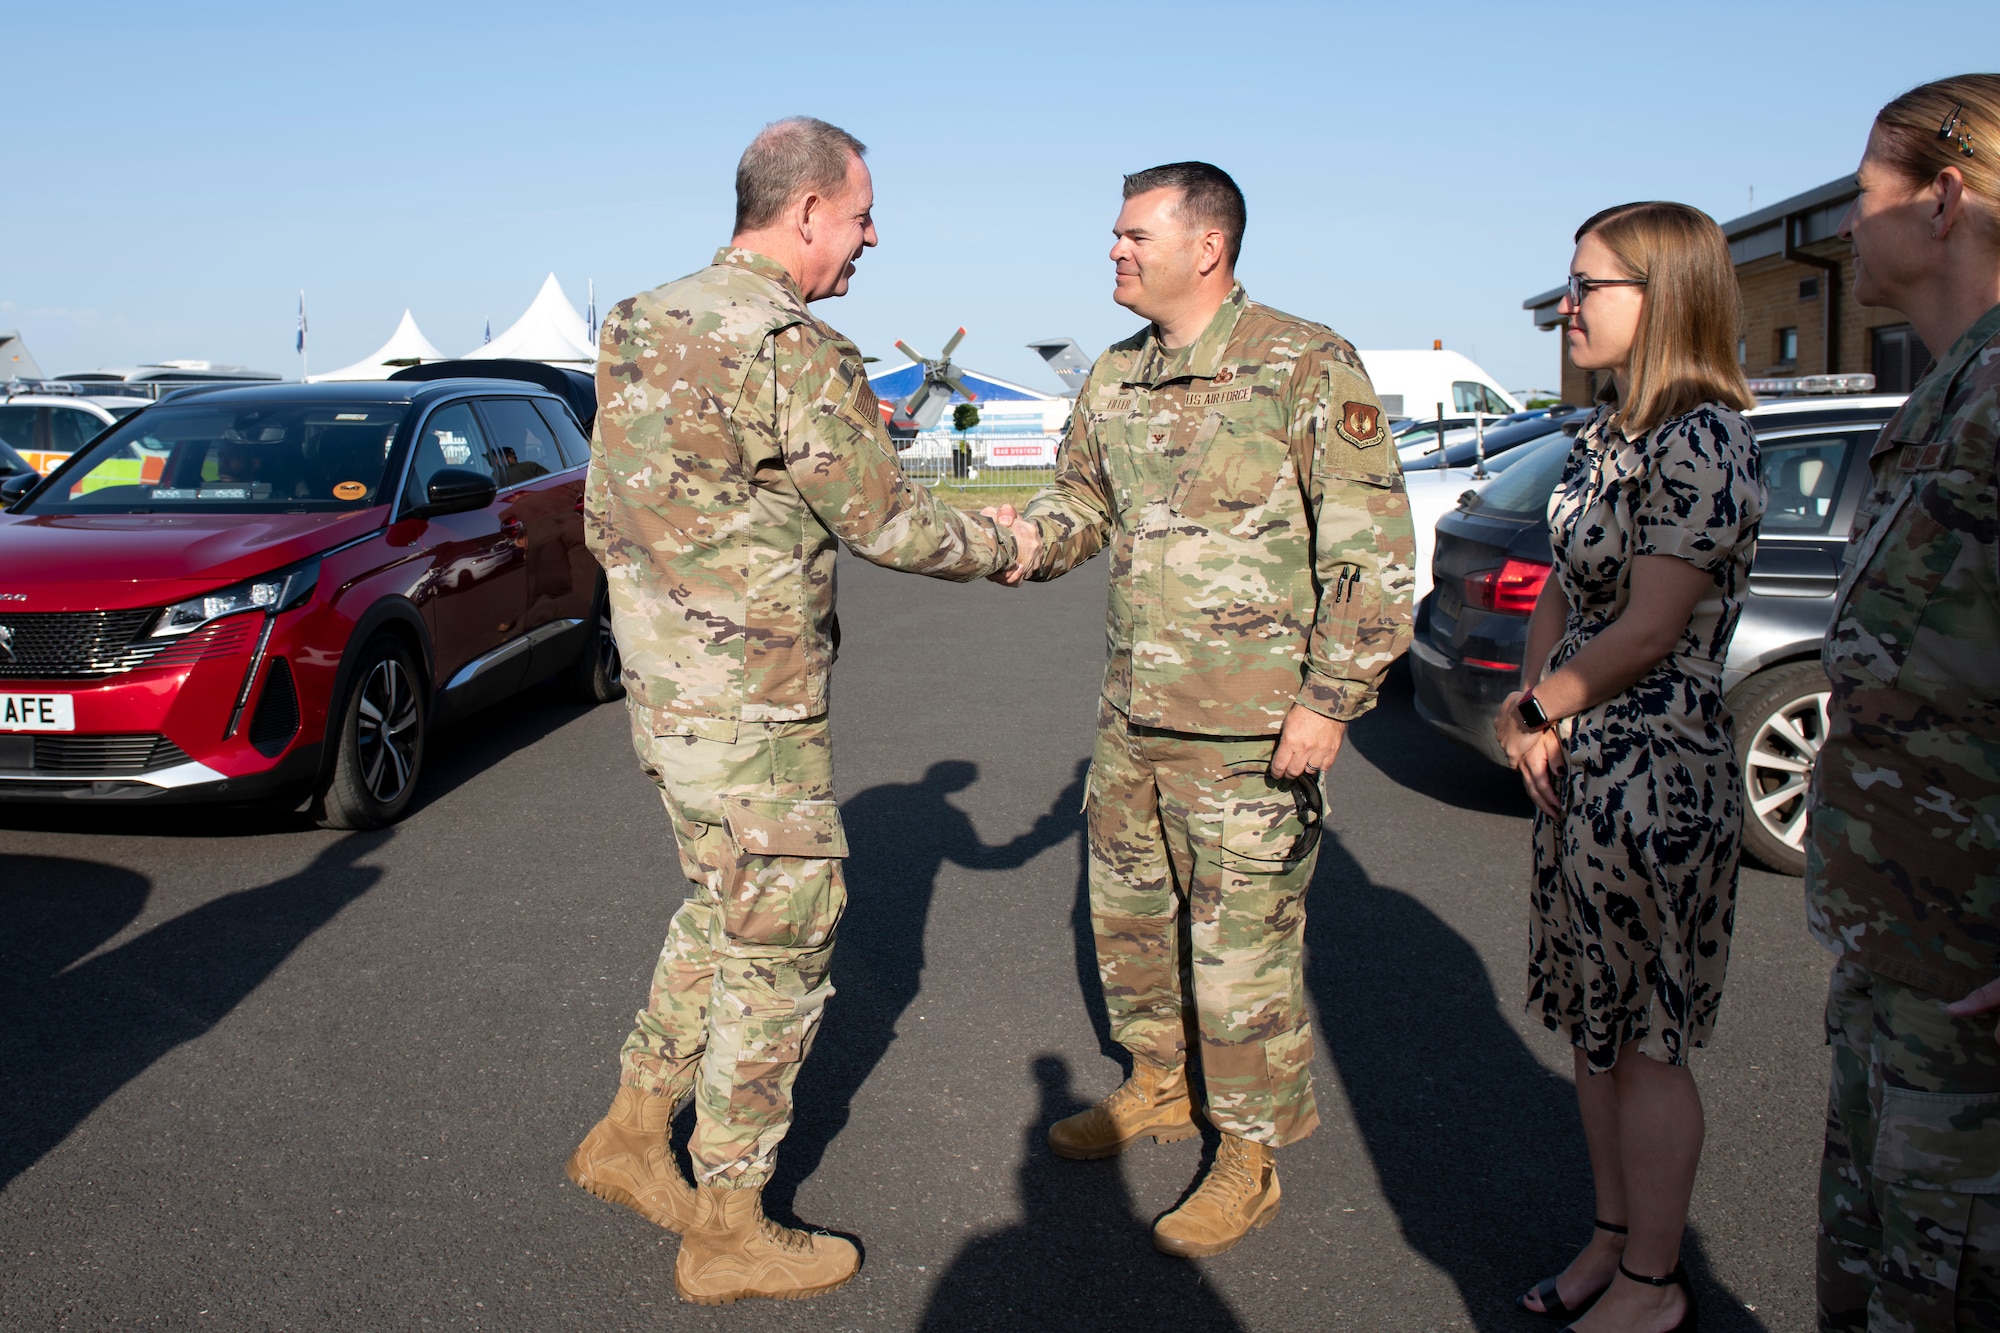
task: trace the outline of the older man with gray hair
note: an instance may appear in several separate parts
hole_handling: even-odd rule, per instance
[[[902,475],[856,347],[809,312],[808,302],[845,294],[858,256],[877,242],[864,146],[841,129],[803,116],[766,126],[739,163],[735,236],[706,269],[617,304],[604,323],[597,372],[598,416],[586,491],[587,541],[604,567],[637,751],[670,816],[691,893],[671,920],[648,1000],[623,1048],[621,1086],[610,1111],[572,1155],[567,1172],[582,1187],[683,1235],[673,1275],[682,1298],[707,1305],[752,1296],[796,1298],[836,1288],[856,1272],[860,1255],[847,1239],[783,1227],[764,1216],[760,1195],[792,1116],[792,1086],[821,1019],[848,849],[832,787],[827,687],[837,639],[833,574],[837,544],[877,565],[963,582],[1033,559],[1034,542],[945,505]],[[677,1108],[694,1098],[693,1187],[682,1175],[667,1134]]]

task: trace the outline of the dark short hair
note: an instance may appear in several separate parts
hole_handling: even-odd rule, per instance
[[[737,165],[735,232],[755,230],[772,224],[792,202],[811,192],[827,199],[840,192],[846,183],[849,157],[864,157],[867,147],[845,130],[814,118],[801,116],[782,119],[765,126],[747,147]]]
[[[1158,189],[1177,189],[1182,196],[1176,212],[1188,225],[1204,229],[1215,228],[1223,232],[1228,249],[1228,259],[1232,269],[1238,259],[1246,222],[1246,208],[1243,193],[1231,177],[1218,167],[1197,160],[1154,167],[1124,176],[1123,197],[1127,199]]]

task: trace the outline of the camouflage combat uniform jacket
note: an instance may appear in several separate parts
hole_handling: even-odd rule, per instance
[[[586,492],[586,541],[607,572],[613,620],[628,690],[664,730],[672,718],[759,722],[808,719],[827,712],[829,671],[839,636],[833,610],[836,541],[874,564],[964,582],[1010,567],[1016,556],[1012,536],[944,504],[902,474],[856,347],[813,316],[785,268],[763,255],[725,247],[707,269],[615,305],[603,326],[597,372],[598,414]]]
[[[1377,398],[1353,347],[1326,328],[1251,302],[1238,284],[1204,333],[1186,349],[1164,349],[1149,326],[1099,356],[1078,399],[1061,449],[1056,482],[1027,507],[1045,540],[1034,578],[1052,578],[1110,546],[1112,562],[1104,698],[1138,725],[1207,735],[1275,735],[1293,702],[1344,721],[1372,708],[1379,679],[1411,639],[1414,537],[1400,466]]]
[[[1873,483],[1860,511],[1822,659],[1833,684],[1829,733],[1816,765],[1808,847],[1808,911],[1814,934],[1828,948],[1898,982],[1954,999],[2000,975],[2000,540],[1996,540],[1996,451],[2000,449],[2000,307],[1993,308],[1962,336],[1884,429],[1872,454]]]

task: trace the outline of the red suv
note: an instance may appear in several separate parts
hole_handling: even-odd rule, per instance
[[[525,381],[457,378],[415,382],[234,387],[188,391],[141,411],[73,457],[0,515],[0,801],[311,801],[327,827],[374,828],[397,820],[412,802],[431,729],[558,673],[580,699],[603,702],[623,694],[602,574],[583,542],[581,507],[587,440],[562,396]]]

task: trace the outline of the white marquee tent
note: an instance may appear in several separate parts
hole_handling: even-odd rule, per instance
[[[394,333],[384,345],[360,361],[340,369],[307,377],[309,382],[386,380],[394,371],[408,365],[447,360],[446,356],[425,338],[416,324],[410,311],[406,309]]]
[[[486,343],[463,354],[466,359],[507,358],[586,368],[596,363],[596,350],[585,320],[566,299],[554,274],[550,273],[528,310],[513,324]]]

